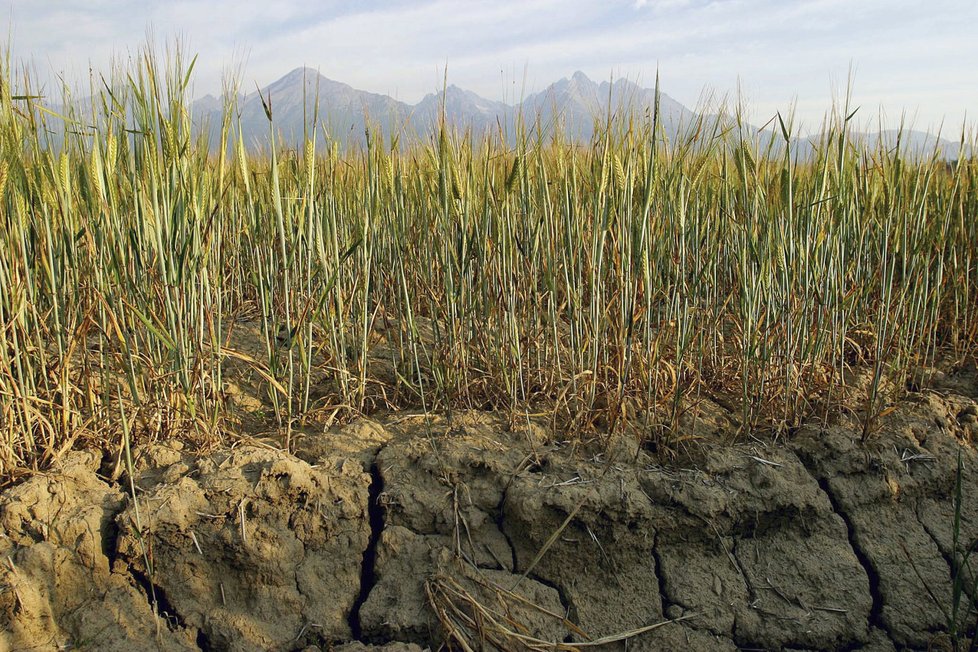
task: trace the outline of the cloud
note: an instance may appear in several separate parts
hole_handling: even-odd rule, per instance
[[[966,107],[978,105],[978,88],[969,62],[978,60],[978,45],[969,32],[978,19],[978,5],[970,0],[945,0],[924,4],[909,0],[617,0],[595,3],[588,0],[439,0],[380,2],[237,0],[145,2],[141,0],[66,0],[56,3],[12,0],[10,13],[14,58],[29,61],[44,75],[53,70],[84,79],[89,65],[101,69],[115,56],[137,50],[150,26],[160,42],[180,35],[191,52],[199,52],[196,80],[197,94],[219,91],[222,71],[244,62],[243,82],[246,87],[270,82],[298,65],[308,65],[359,88],[394,94],[404,101],[415,101],[441,84],[446,63],[450,81],[491,98],[511,100],[580,69],[597,79],[614,73],[650,81],[659,68],[665,91],[687,104],[694,104],[705,86],[723,94],[743,88],[760,116],[786,109],[793,101],[801,121],[816,125],[848,77],[851,64],[856,70],[854,97],[867,107],[885,105],[889,115],[911,110],[925,123],[961,122]]]

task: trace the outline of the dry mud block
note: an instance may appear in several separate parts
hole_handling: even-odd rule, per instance
[[[92,649],[123,652],[135,649],[196,650],[194,630],[160,620],[152,611],[147,597],[125,568],[110,569],[110,559],[115,553],[115,516],[126,500],[121,492],[100,480],[95,473],[99,460],[95,453],[70,453],[59,470],[33,478],[0,495],[0,608],[0,650],[37,650]]]
[[[533,433],[509,434],[493,416],[461,413],[449,425],[437,418],[423,429],[412,423],[403,424],[397,437],[379,453],[374,471],[381,490],[377,499],[383,511],[383,529],[377,544],[374,583],[360,612],[363,639],[374,641],[394,640],[442,643],[446,635],[472,641],[485,637],[486,649],[519,649],[513,632],[542,641],[559,642],[567,635],[562,604],[557,590],[512,573],[513,553],[497,522],[506,484],[525,462]],[[470,619],[476,616],[485,624],[481,632],[470,626]]]
[[[953,499],[959,450],[963,465],[961,540],[964,546],[978,535],[978,486],[975,482],[978,458],[968,441],[973,435],[973,422],[964,417],[974,413],[974,402],[959,396],[944,397],[927,392],[916,397],[882,419],[878,433],[865,444],[858,440],[859,427],[853,423],[803,431],[792,445],[831,498],[837,511],[846,520],[852,545],[871,578],[874,601],[872,624],[886,631],[897,646],[925,647],[933,645],[948,625],[944,614],[950,611],[951,580],[949,560],[953,558]]]
[[[377,422],[368,418],[361,418],[351,422],[331,429],[324,434],[320,428],[309,432],[299,429],[293,431],[294,456],[314,465],[327,464],[339,458],[348,458],[360,462],[365,472],[370,470],[380,449],[390,440],[392,433]]]
[[[369,541],[368,490],[370,479],[359,462],[346,459],[325,460],[315,467],[277,450],[242,448],[200,460],[188,468],[184,462],[145,471],[141,479],[138,506],[130,505],[119,517],[119,564],[127,564],[150,583],[164,608],[183,623],[199,630],[201,643],[213,649],[232,650],[296,649],[303,640],[349,640],[352,636],[349,619],[360,588],[361,561]],[[167,481],[152,484],[157,477]]]
[[[444,628],[431,604],[457,618],[475,612],[470,597],[536,639],[556,642],[584,638],[582,623],[592,639],[621,632],[636,622],[643,627],[663,621],[652,547],[653,531],[637,532],[637,517],[610,510],[594,532],[612,543],[609,554],[617,555],[614,544],[627,531],[643,542],[642,550],[627,549],[631,564],[620,573],[609,572],[583,539],[558,544],[527,578],[521,575],[542,541],[557,529],[544,505],[549,491],[534,484],[540,477],[557,477],[544,469],[556,455],[554,446],[546,443],[543,431],[530,426],[515,432],[490,415],[457,414],[450,424],[436,419],[426,428],[406,427],[379,454],[376,466],[384,487],[379,500],[384,505],[385,525],[377,550],[376,583],[361,613],[366,638],[434,641]],[[668,625],[628,642],[628,649],[733,649],[733,645],[706,633],[676,625]],[[425,591],[446,578],[456,584],[454,599],[446,599],[448,589],[429,597]],[[497,649],[525,649],[508,640],[509,647],[497,642]],[[647,502],[631,478],[631,492]],[[583,595],[571,578],[582,576]],[[578,522],[573,533],[588,537]],[[621,643],[601,649],[619,649]]]
[[[545,472],[520,475],[507,492],[505,525],[518,555],[517,569],[526,569],[563,522],[568,524],[532,570],[534,576],[560,587],[571,608],[571,615],[592,638],[631,630],[665,618],[690,617],[688,621],[655,631],[634,641],[654,648],[672,643],[679,633],[690,638],[697,649],[724,649],[734,645],[776,650],[786,646],[833,649],[865,642],[871,602],[868,579],[848,544],[845,527],[814,480],[790,452],[727,448],[707,453],[696,469],[677,471],[601,463],[585,464],[553,456]]]
[[[402,643],[398,642],[375,646],[366,644],[359,642],[353,642],[332,648],[332,652],[425,652],[427,649],[411,643]],[[312,647],[302,651],[304,652],[320,652],[319,648]]]
[[[385,526],[402,526],[418,534],[442,536],[446,545],[451,544],[472,562],[484,567],[512,570],[513,553],[499,525],[502,504],[506,489],[514,477],[530,464],[536,451],[544,448],[541,431],[532,430],[522,433],[507,432],[504,422],[486,414],[460,413],[449,424],[435,418],[430,431],[408,423],[379,454],[376,461],[376,470],[382,483],[381,502],[384,508]]]
[[[507,571],[478,568],[458,559],[442,538],[420,535],[400,526],[390,526],[383,531],[378,548],[376,572],[377,582],[359,613],[366,640],[392,640],[443,643],[447,634],[471,643],[484,638],[487,649],[503,650],[524,649],[511,634],[522,634],[550,643],[560,642],[567,635],[562,623],[563,611],[557,590],[528,579],[517,586],[519,577]],[[481,617],[481,626],[474,626],[471,621]]]
[[[507,494],[504,523],[515,548],[518,569],[526,571],[540,551],[572,513],[573,518],[531,571],[532,575],[560,587],[568,603],[571,618],[592,638],[645,626],[664,619],[654,551],[655,529],[651,503],[639,486],[636,473],[614,471],[602,478],[600,467],[588,469],[555,468],[552,460],[545,471],[540,469],[514,480]]]

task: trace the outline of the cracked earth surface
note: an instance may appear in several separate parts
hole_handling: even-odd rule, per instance
[[[868,650],[943,649],[951,592],[955,479],[959,451],[963,462],[961,541],[978,537],[978,455],[971,443],[978,431],[973,392],[916,393],[883,418],[879,434],[862,443],[854,421],[801,428],[787,443],[702,447],[682,464],[664,468],[627,441],[594,451],[553,441],[533,423],[517,428],[489,413],[459,413],[452,418],[394,415],[382,421],[362,420],[327,433],[300,437],[294,454],[248,444],[197,458],[175,445],[148,445],[135,450],[134,502],[127,475],[111,484],[100,477],[101,454],[71,452],[58,470],[26,480],[0,494],[0,650],[100,649],[421,651],[481,640],[484,649],[530,649],[544,641],[570,651],[586,641],[606,640],[585,650]]]

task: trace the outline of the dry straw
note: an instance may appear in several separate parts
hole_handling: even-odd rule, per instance
[[[244,141],[233,100],[226,107],[217,148],[192,128],[187,89],[192,69],[176,50],[163,61],[146,52],[131,67],[93,85],[91,102],[55,111],[23,90],[6,61],[0,76],[0,476],[46,465],[80,441],[122,445],[118,396],[128,405],[134,439],[178,437],[202,444],[233,430],[236,416],[226,397],[229,370],[249,361],[272,424],[285,428],[307,420],[345,418],[386,408],[471,408],[551,414],[555,427],[572,433],[626,431],[666,449],[687,436],[681,423],[689,406],[706,397],[730,408],[742,432],[779,431],[853,405],[871,436],[877,416],[941,351],[962,362],[975,352],[978,214],[978,171],[964,139],[957,160],[853,139],[849,107],[829,119],[802,159],[788,120],[759,135],[734,115],[688,124],[681,137],[666,141],[656,110],[645,116],[610,106],[588,145],[573,144],[532,115],[507,133],[462,134],[445,125],[417,142],[371,128],[367,145],[345,148],[319,134],[316,112],[310,112],[307,142],[293,151],[276,135],[274,105],[268,104],[270,146],[259,156]],[[241,351],[234,337],[236,325],[249,319],[261,334],[261,350]],[[863,367],[871,380],[854,388],[850,377]]]

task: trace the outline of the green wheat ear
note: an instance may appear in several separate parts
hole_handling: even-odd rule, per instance
[[[231,81],[217,151],[191,128],[189,84],[195,66],[176,49],[168,60],[147,51],[133,65],[93,82],[90,103],[52,112],[3,60],[0,70],[0,475],[51,462],[79,440],[117,446],[122,434],[120,399],[133,417],[132,437],[185,436],[197,442],[218,441],[241,418],[222,398],[226,382],[252,382],[265,402],[263,432],[315,427],[383,410],[479,408],[507,412],[511,419],[546,414],[554,431],[582,436],[626,431],[662,452],[683,447],[706,401],[723,406],[730,425],[721,437],[784,435],[808,419],[859,414],[865,436],[873,437],[920,368],[972,359],[978,349],[978,171],[963,137],[958,161],[854,138],[850,101],[835,109],[805,155],[790,114],[778,114],[761,133],[749,126],[741,107],[712,119],[706,106],[691,125],[673,125],[656,98],[655,107],[596,107],[594,140],[577,143],[560,130],[562,117],[523,115],[484,134],[442,127],[429,134],[410,133],[410,125],[387,133],[368,119],[368,147],[327,138],[318,157],[314,135],[341,133],[328,117],[308,110],[301,149],[281,137],[284,103],[260,90],[255,99],[268,123],[264,150],[252,142]]]

